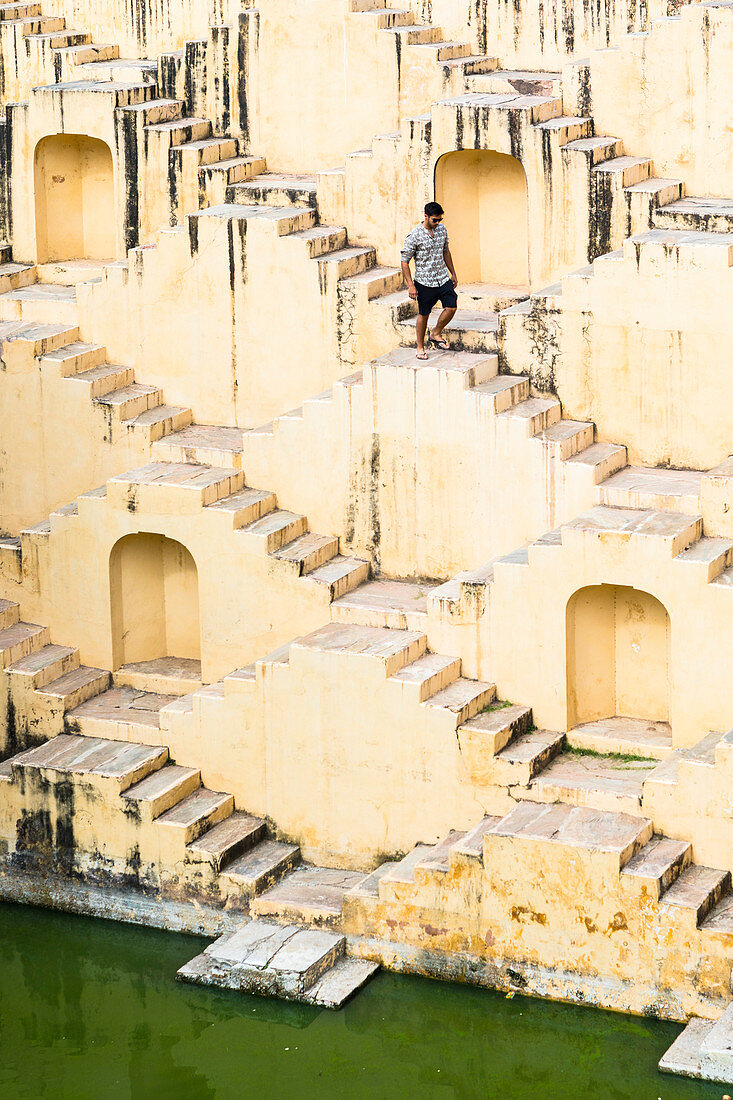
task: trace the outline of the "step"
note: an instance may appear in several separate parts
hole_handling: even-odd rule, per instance
[[[288,564],[297,576],[302,576],[325,564],[337,554],[340,540],[336,537],[309,533],[300,536],[292,541],[282,546],[273,553],[273,557],[280,561]]]
[[[516,304],[528,298],[530,292],[527,286],[476,282],[465,284],[459,284],[457,291],[460,308],[478,313],[495,314]]]
[[[68,381],[74,383],[80,383],[88,387],[88,395],[90,399],[96,399],[112,392],[129,386],[134,383],[134,368],[104,364],[90,369],[78,372],[68,377]]]
[[[495,828],[502,819],[498,816],[487,815],[471,829],[461,836],[451,847],[451,859],[462,858],[470,860],[478,860],[483,864],[484,836]]]
[[[167,435],[153,444],[152,458],[161,461],[183,463],[196,463],[241,469],[243,445],[243,434],[241,429],[234,427],[224,427],[213,425],[191,424],[181,430]]]
[[[450,713],[455,719],[456,726],[463,724],[486,706],[491,704],[496,699],[496,688],[494,684],[459,677],[454,682],[438,691],[426,700],[423,705],[432,709],[439,709]]]
[[[298,846],[271,840],[264,840],[250,851],[232,861],[221,872],[221,881],[226,881],[236,894],[242,894],[246,897],[255,897],[278,881],[292,869],[300,860],[300,850]]]
[[[45,354],[41,360],[42,366],[54,366],[61,376],[69,378],[77,376],[81,372],[86,372],[103,366],[108,367],[106,360],[106,349],[103,345],[89,343],[81,341],[73,341]]]
[[[603,506],[596,506],[563,526],[563,540],[566,531],[586,533],[595,537],[601,532],[606,539],[615,537],[623,541],[637,537],[659,539],[667,554],[676,555],[685,550],[702,535],[702,521],[700,516],[650,510],[641,510]]]
[[[11,344],[18,342],[21,346],[28,345],[28,349],[36,357],[44,356],[50,352],[79,338],[79,332],[77,327],[62,323],[49,324],[19,320],[4,321],[0,320],[0,339],[4,343]]]
[[[511,742],[528,732],[532,722],[532,709],[527,707],[499,702],[491,705],[459,727],[459,733],[472,737],[481,745],[482,753],[488,756],[495,756]],[[519,752],[523,762],[530,763],[536,754],[530,754],[529,760],[524,759],[525,753]],[[539,749],[540,741],[536,740],[533,744]]]
[[[167,749],[157,746],[62,734],[41,745],[26,751],[16,758],[14,766],[24,770],[35,770],[70,775],[92,775],[105,779],[111,779],[120,792],[165,765],[168,755]]]
[[[157,135],[164,139],[172,147],[187,143],[198,142],[211,134],[212,127],[210,121],[205,119],[188,117],[189,118],[179,118],[163,122],[150,124],[144,127],[148,136]]]
[[[317,185],[316,176],[284,174],[266,172],[244,182],[233,185],[230,190],[231,201],[247,204],[264,204],[276,206],[300,205],[315,206],[316,201]]]
[[[7,666],[7,672],[33,689],[44,686],[78,667],[79,663],[78,649],[50,644],[37,651]]]
[[[276,497],[274,493],[264,490],[245,488],[206,506],[206,513],[220,513],[231,518],[232,529],[243,528],[276,509]]]
[[[596,487],[596,502],[601,505],[636,509],[671,510],[693,516],[700,511],[701,484],[703,475],[701,471],[661,469],[656,468],[627,466]]]
[[[622,155],[610,158],[595,166],[592,171],[596,179],[604,179],[618,183],[623,189],[648,178],[651,174],[652,161],[647,158]]]
[[[733,936],[733,895],[727,891],[721,898],[710,910],[700,926],[705,933],[720,935],[726,937],[726,943],[731,944],[729,937]]]
[[[366,877],[362,872],[307,866],[300,866],[275,885],[255,898],[251,904],[251,912],[255,915],[269,917],[281,922],[336,926],[341,921],[344,896],[347,892],[358,887]]]
[[[388,899],[393,896],[392,892],[394,885],[413,885],[415,881],[415,867],[422,859],[428,859],[435,846],[419,844],[399,862],[394,863],[386,873],[381,876],[379,883],[379,896],[383,899]]]
[[[388,872],[397,866],[398,861],[386,861],[370,873],[363,878],[361,882],[346,892],[345,898],[348,899],[352,898],[357,901],[366,899],[371,900],[377,900],[379,897],[379,885],[381,881]]]
[[[36,270],[39,284],[53,284],[68,287],[76,287],[81,283],[93,281],[103,278],[105,269],[105,260],[72,260],[54,261],[37,265]]]
[[[529,729],[526,733],[521,733],[509,740],[506,746],[496,753],[495,778],[501,783],[527,785],[548,766],[562,750],[564,743],[564,735],[553,731]]]
[[[668,723],[620,717],[614,717],[578,725],[566,735],[566,742],[570,747],[591,750],[603,754],[616,754],[652,758],[658,760],[666,759],[673,751],[671,727]]]
[[[451,351],[482,352],[493,352],[497,349],[498,329],[498,314],[459,308],[451,321],[444,331],[443,338],[449,343]],[[415,318],[409,318],[399,322],[398,329],[402,343],[414,348],[416,341]],[[428,323],[428,328],[435,324],[442,308],[439,304],[431,315],[431,319]],[[440,350],[427,341],[426,349],[430,355]]]
[[[18,621],[0,631],[0,668],[4,668],[38,651],[50,642],[48,627]]]
[[[246,813],[235,811],[231,815],[202,834],[199,838],[188,845],[188,853],[189,859],[193,856],[197,861],[210,863],[217,872],[245,852],[249,851],[262,841],[266,834],[265,822],[261,819]]]
[[[414,868],[415,877],[424,880],[426,875],[447,873],[450,869],[450,858],[454,848],[464,840],[466,835],[465,831],[451,831],[448,835],[431,848],[428,853],[424,855],[415,863]]]
[[[383,667],[385,677],[391,676],[404,666],[410,664],[426,651],[426,635],[421,632],[331,623],[294,642],[291,646],[291,660],[294,651],[304,651],[349,659],[374,661]]]
[[[20,608],[18,603],[0,598],[0,632],[13,625],[17,624],[19,620]]]
[[[338,599],[366,582],[370,574],[370,564],[366,561],[337,554],[328,562],[312,571],[308,576],[309,582],[325,586],[329,592],[331,601]]]
[[[240,471],[196,464],[158,463],[154,462],[111,478],[107,481],[107,496],[110,503],[126,504],[133,497],[139,510],[149,509],[155,511],[170,509],[176,512],[194,512],[217,500],[229,495],[240,488],[243,479]]]
[[[185,695],[201,687],[201,660],[188,658],[163,657],[147,661],[127,663],[116,670],[113,677],[116,686],[126,685],[134,689],[147,693],[158,693],[170,696],[178,696]]]
[[[526,400],[512,405],[498,413],[498,417],[502,418],[505,422],[515,422],[529,439],[542,431],[545,431],[560,420],[561,414],[560,402],[553,398],[537,398],[531,397]]]
[[[337,281],[355,276],[374,267],[376,259],[376,251],[373,247],[349,246],[321,255],[317,260],[323,271],[325,277],[332,285]]]
[[[156,819],[158,823],[176,831],[184,844],[188,846],[214,825],[231,815],[234,808],[234,800],[230,794],[212,791],[204,787],[199,787]]]
[[[622,885],[657,900],[690,865],[692,860],[692,846],[687,842],[659,837],[654,837],[623,869],[621,875]]]
[[[490,829],[486,835],[545,842],[612,854],[618,857],[620,869],[626,865],[652,838],[652,823],[647,819],[634,815],[602,811],[560,804],[554,805],[534,804],[522,800],[501,821]]]
[[[305,516],[299,515],[283,509],[274,509],[263,516],[244,526],[237,528],[238,537],[244,537],[263,553],[271,554],[306,533],[307,527],[307,520]]]
[[[156,387],[137,383],[133,383],[103,394],[93,400],[95,404],[114,411],[118,420],[124,421],[136,416],[145,411],[161,405],[163,400],[163,391]]]
[[[158,404],[139,413],[133,417],[122,419],[121,427],[128,431],[136,431],[145,435],[151,443],[160,439],[170,433],[175,432],[189,424],[192,418],[192,411],[190,407],[170,406],[163,404]]]
[[[660,901],[661,906],[674,909],[686,917],[692,927],[698,927],[720,900],[725,892],[730,889],[731,879],[730,872],[693,864],[684,871],[663,895]]]
[[[196,790],[202,784],[200,771],[173,764],[169,764],[130,787],[122,795],[129,803],[135,803],[141,816],[148,820],[152,820],[171,808]]]
[[[0,295],[36,282],[36,269],[33,265],[23,264],[7,261],[0,264]]]
[[[530,797],[538,797],[545,802],[556,801],[599,809],[638,814],[641,806],[644,780],[651,776],[657,761],[629,760],[609,756],[581,755],[565,752],[557,756],[532,780]]]
[[[359,991],[379,970],[380,964],[369,960],[346,957],[341,959],[328,971],[310,987],[305,991],[302,997],[303,1003],[326,1008],[336,1009],[341,1007]]]
[[[529,378],[524,376],[499,375],[471,387],[470,392],[482,406],[488,407],[488,411],[494,415],[501,413],[514,406],[525,403],[529,397],[530,387]]]
[[[427,628],[427,596],[436,587],[435,583],[421,583],[385,580],[377,580],[363,584],[356,590],[334,601],[331,607],[331,618],[333,622],[347,623],[364,626],[384,627],[400,630],[418,630]]]
[[[217,137],[209,137],[199,138],[172,146],[172,155],[178,159],[191,159],[199,166],[208,165],[224,159],[230,159],[236,156],[238,152],[237,140],[233,138]]]
[[[674,229],[711,232],[733,233],[733,198],[724,198],[687,196],[658,207],[653,216],[653,226],[664,229]]]
[[[67,713],[67,727],[75,732],[80,731],[89,736],[106,735],[123,738],[137,738],[160,728],[159,710],[174,700],[175,696],[141,691],[125,686],[118,686],[94,696]]]
[[[28,322],[50,323],[57,322],[75,322],[77,317],[76,288],[49,284],[34,283],[28,286],[13,290],[0,295],[0,320],[22,320]]]
[[[226,934],[207,947],[204,952],[178,971],[178,979],[199,984],[210,984],[262,996],[274,996],[297,1000],[343,958],[345,953],[345,938],[325,930],[275,925],[256,920],[244,925],[232,933]]]
[[[427,654],[403,668],[390,678],[392,682],[404,685],[402,689],[404,693],[409,692],[417,702],[422,703],[460,678],[461,659],[432,653]]]
[[[39,696],[59,705],[65,713],[107,690],[111,680],[110,673],[99,668],[80,665],[37,689]]]

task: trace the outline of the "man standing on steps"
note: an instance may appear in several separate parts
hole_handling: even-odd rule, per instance
[[[413,229],[406,237],[401,254],[401,269],[408,287],[410,298],[418,301],[418,315],[416,324],[417,346],[417,358],[423,360],[428,358],[425,348],[425,339],[430,312],[439,300],[443,309],[433,330],[428,335],[428,342],[444,351],[449,350],[449,345],[442,333],[455,314],[457,306],[456,286],[458,282],[449,248],[447,232],[442,222],[444,213],[443,208],[436,202],[428,202],[424,208],[424,221]],[[413,257],[415,261],[414,282],[409,265]]]

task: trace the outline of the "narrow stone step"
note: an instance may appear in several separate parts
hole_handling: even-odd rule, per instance
[[[692,858],[692,848],[688,843],[656,836],[622,869],[622,883],[658,900],[679,876],[684,871],[690,866]]]
[[[232,201],[244,203],[264,203],[276,206],[298,205],[315,206],[317,189],[315,176],[273,173],[265,172],[245,182],[234,185],[231,189]]]
[[[428,853],[416,862],[414,866],[415,872],[443,874],[449,872],[451,853],[456,845],[461,843],[466,838],[466,833],[462,831],[451,831],[448,835],[430,849]]]
[[[245,537],[259,547],[263,552],[270,554],[307,532],[307,520],[305,516],[295,514],[289,511],[281,509],[275,509],[262,517],[238,529],[238,535]]]
[[[326,1008],[336,1009],[341,1007],[358,992],[374,975],[379,969],[379,963],[355,958],[342,958],[316,982],[304,992],[302,997],[303,1003]]]
[[[661,1072],[670,1073],[685,1077],[697,1078],[702,1076],[701,1067],[701,1045],[715,1026],[715,1021],[700,1018],[692,1017],[678,1037],[662,1057],[658,1065]]]
[[[346,891],[345,898],[364,899],[378,899],[379,895],[379,884],[386,874],[398,865],[398,861],[386,861],[365,877],[357,885]]]
[[[733,936],[733,895],[725,893],[719,901],[713,905],[708,914],[702,922],[701,929],[707,933],[721,935],[727,937]]]
[[[122,791],[165,764],[168,756],[167,748],[98,738],[81,737],[63,734],[16,757],[17,766],[25,770],[51,771],[63,774],[82,775],[92,775],[114,781],[118,790]]]
[[[539,796],[544,801],[559,801],[606,810],[615,810],[632,814],[640,811],[643,789],[643,782],[654,770],[656,763],[642,760],[628,761],[611,757],[587,756],[562,753],[554,758],[531,782],[532,796]]]
[[[148,820],[152,820],[171,808],[199,788],[201,783],[200,771],[172,764],[164,767],[148,776],[138,783],[128,788],[122,795],[125,800],[136,803],[139,811]]]
[[[348,891],[359,886],[366,876],[360,872],[308,866],[300,866],[275,885],[255,898],[251,904],[251,913],[263,916],[268,916],[280,921],[335,926],[341,921],[344,896]]]
[[[20,660],[37,651],[49,643],[50,639],[47,627],[18,621],[0,631],[0,668],[5,668],[9,665]]]
[[[271,886],[291,870],[300,861],[300,850],[298,846],[270,840],[264,840],[251,851],[239,857],[227,865],[221,872],[221,878],[235,888],[236,892],[248,897],[254,897]]]
[[[78,649],[57,645],[49,644],[36,652],[6,667],[8,673],[28,684],[34,689],[45,686],[55,679],[76,668],[79,663]]]
[[[331,607],[331,618],[333,622],[369,627],[383,627],[398,630],[421,630],[427,628],[427,597],[437,585],[385,580],[376,580],[362,585],[356,590],[334,601]]]
[[[92,399],[98,398],[117,390],[127,388],[134,383],[134,369],[127,367],[105,364],[81,371],[67,377],[69,382],[84,385],[88,388],[88,396]]]
[[[210,828],[231,814],[234,807],[234,800],[230,794],[212,791],[204,787],[200,787],[156,819],[159,824],[178,831],[184,843],[188,846]]]
[[[128,419],[123,419],[122,426],[125,430],[141,432],[152,442],[158,441],[163,437],[186,426],[192,418],[192,411],[189,407],[171,406],[164,404],[158,404]]]
[[[230,516],[233,529],[246,527],[255,521],[272,512],[276,507],[276,497],[274,493],[264,490],[245,488],[206,506],[206,511],[213,513],[219,512]]]
[[[309,573],[314,569],[325,564],[338,553],[339,541],[337,537],[309,533],[299,537],[284,545],[274,552],[273,556],[280,561],[288,563],[299,577]]]
[[[233,932],[226,934],[208,946],[202,954],[178,971],[179,979],[200,984],[210,984],[264,996],[275,996],[297,1000],[343,958],[345,953],[345,938],[321,929],[303,929],[297,926],[270,925],[262,921],[252,921]]]
[[[654,212],[653,223],[656,227],[709,232],[733,233],[733,199],[707,197],[687,196],[673,202],[662,205]]]
[[[104,394],[94,399],[94,403],[114,411],[120,420],[128,420],[152,408],[162,404],[163,396],[162,390],[154,386],[133,383]]]
[[[661,898],[660,905],[681,910],[688,914],[692,923],[696,928],[705,919],[726,891],[730,889],[731,879],[730,872],[693,864],[680,875]]]
[[[614,717],[593,722],[583,723],[571,730],[566,736],[566,743],[572,747],[590,750],[605,754],[614,753],[624,755],[631,755],[662,760],[667,758],[673,751],[671,726],[665,722],[655,722],[619,717]]]
[[[616,507],[626,507],[636,509],[672,510],[689,515],[699,513],[702,471],[660,469],[647,467],[628,466],[596,487],[596,500],[598,504]]]
[[[459,733],[466,733],[480,739],[484,751],[487,755],[494,756],[507,746],[510,742],[528,732],[532,722],[532,708],[515,705],[507,705],[499,703],[491,705],[469,720],[460,727]]]
[[[146,661],[129,663],[120,667],[112,676],[115,686],[128,686],[136,690],[150,694],[173,696],[186,695],[200,688],[202,684],[200,659],[164,657]]]
[[[60,704],[65,713],[92,698],[102,693],[109,687],[111,676],[109,672],[95,667],[81,665],[37,689],[39,695]]]
[[[462,724],[475,715],[486,706],[493,702],[496,697],[496,685],[475,680],[471,680],[460,677],[452,683],[427,699],[423,705],[427,707],[448,711],[453,715],[457,726]]]
[[[9,627],[18,623],[20,610],[19,604],[9,600],[0,599],[0,633]]]
[[[265,821],[254,816],[236,811],[227,818],[204,833],[199,838],[188,845],[188,853],[193,853],[198,860],[210,863],[217,871],[243,853],[250,850],[262,840],[266,833]]]
[[[451,846],[450,853],[452,859],[458,858],[475,859],[483,863],[483,846],[484,836],[489,832],[502,820],[499,816],[487,815],[471,829],[464,834]]]
[[[390,676],[406,665],[411,663],[425,652],[427,640],[425,634],[419,632],[331,623],[302,638],[291,645],[291,658],[294,651],[306,650],[358,659],[371,659],[383,664],[385,676]]]
[[[652,823],[647,819],[623,813],[614,813],[560,804],[549,805],[524,802],[519,803],[496,825],[486,832],[487,837],[518,837],[618,855],[619,869],[624,866],[648,843],[652,836]]]
[[[145,729],[157,731],[160,727],[160,709],[174,700],[174,696],[148,692],[124,686],[116,686],[87,700],[67,713],[67,728],[74,732],[81,731],[87,736],[131,734],[136,738],[145,737]]]
[[[413,884],[415,880],[415,867],[422,860],[428,858],[434,847],[422,844],[417,846],[401,860],[393,864],[387,872],[381,876],[379,883],[379,897],[389,896],[390,888],[395,884]]]
[[[425,654],[424,656],[404,667],[391,677],[391,681],[403,685],[403,691],[413,694],[416,702],[423,702],[451,684],[460,677],[461,665],[460,658],[443,656],[438,654]]]
[[[332,602],[363,584],[368,580],[370,572],[370,564],[366,561],[337,554],[324,565],[313,570],[308,576],[308,581],[328,587]]]
[[[164,461],[186,463],[196,463],[240,469],[243,446],[243,431],[235,427],[222,427],[214,425],[191,424],[181,430],[169,434],[155,442],[152,453],[152,458]]]

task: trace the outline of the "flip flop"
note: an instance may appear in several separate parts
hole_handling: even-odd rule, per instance
[[[434,346],[441,350],[446,351],[450,350],[450,346],[447,340],[440,338],[436,338],[431,335],[429,337],[429,342]]]
[[[417,352],[415,357],[419,360],[427,360],[429,357],[426,351],[421,351],[423,352]]]

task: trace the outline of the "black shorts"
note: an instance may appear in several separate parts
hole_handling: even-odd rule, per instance
[[[428,316],[435,305],[439,300],[444,308],[457,308],[457,296],[451,280],[447,280],[443,285],[435,287],[424,286],[415,280],[415,287],[417,291],[418,311],[421,316]]]

